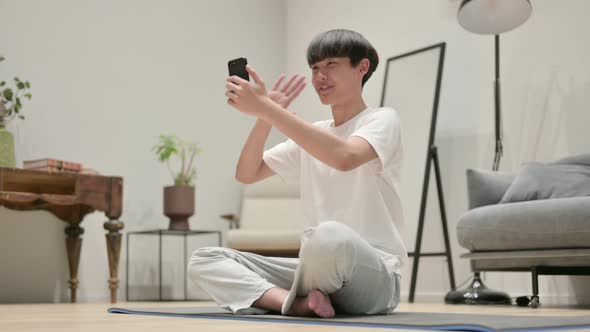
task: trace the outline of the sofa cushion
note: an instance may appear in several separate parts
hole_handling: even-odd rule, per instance
[[[276,197],[260,198],[256,197],[252,198],[248,197],[243,200],[242,204],[241,221],[240,228],[246,230],[255,230],[260,232],[271,231],[299,231],[301,234],[303,230],[302,217],[302,212],[299,198],[288,198]]]
[[[512,183],[516,175],[501,172],[477,169],[468,169],[466,173],[467,178],[468,201],[470,210],[482,206],[497,204],[502,198]]]
[[[525,164],[502,198],[500,203],[507,203],[534,200],[542,199],[584,196],[590,196],[590,165],[558,163],[544,164],[535,162]]]
[[[297,231],[266,231],[250,230],[236,229],[234,230],[230,230],[227,234],[227,246],[234,249],[247,251],[254,250],[274,250],[278,251],[285,250],[299,250],[301,234]]]
[[[590,154],[579,154],[581,155],[576,155],[563,158],[558,160],[553,163],[557,164],[579,164],[583,165],[590,166]]]
[[[485,206],[468,211],[461,219],[457,226],[457,237],[461,246],[472,251],[519,250],[536,249],[579,248],[590,248],[590,197],[576,197],[545,200],[541,200]]]

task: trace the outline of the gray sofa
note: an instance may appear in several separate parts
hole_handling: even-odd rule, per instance
[[[539,306],[538,285],[538,274],[590,275],[590,196],[533,200],[508,203],[499,203],[515,179],[515,175],[481,170],[468,170],[467,175],[469,202],[469,210],[461,219],[457,226],[457,234],[460,245],[470,251],[460,257],[469,259],[473,272],[488,271],[532,271],[532,288],[531,307]]]

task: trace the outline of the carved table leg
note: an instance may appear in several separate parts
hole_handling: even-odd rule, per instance
[[[121,233],[119,232],[124,226],[123,222],[111,219],[104,223],[104,227],[108,232],[106,235],[106,241],[110,275],[109,282],[109,286],[111,293],[111,303],[117,303],[118,273],[118,267],[121,245]]]
[[[79,282],[77,278],[80,255],[82,240],[80,236],[85,231],[77,224],[73,224],[75,225],[70,225],[65,228],[66,238],[66,246],[67,250],[69,267],[70,277],[69,284],[71,292],[71,302],[74,303],[76,302],[77,289]]]

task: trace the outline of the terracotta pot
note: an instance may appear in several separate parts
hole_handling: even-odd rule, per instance
[[[194,214],[195,204],[195,190],[193,186],[169,186],[164,188],[164,215],[170,218],[169,230],[189,230],[189,226],[188,219]]]

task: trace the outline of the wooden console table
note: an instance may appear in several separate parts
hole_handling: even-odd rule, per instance
[[[118,220],[122,212],[122,193],[123,178],[115,177],[69,173],[60,173],[0,167],[0,205],[15,210],[46,210],[68,224],[65,228],[70,277],[69,284],[71,292],[71,303],[76,302],[76,295],[78,283],[77,277],[82,240],[80,236],[84,231],[80,225],[85,215],[96,210],[104,212],[108,219],[103,226],[107,230],[106,241],[110,274],[109,283],[111,303],[117,303],[116,293],[118,286],[118,266],[121,244],[121,235],[120,231],[124,226],[123,222]]]

